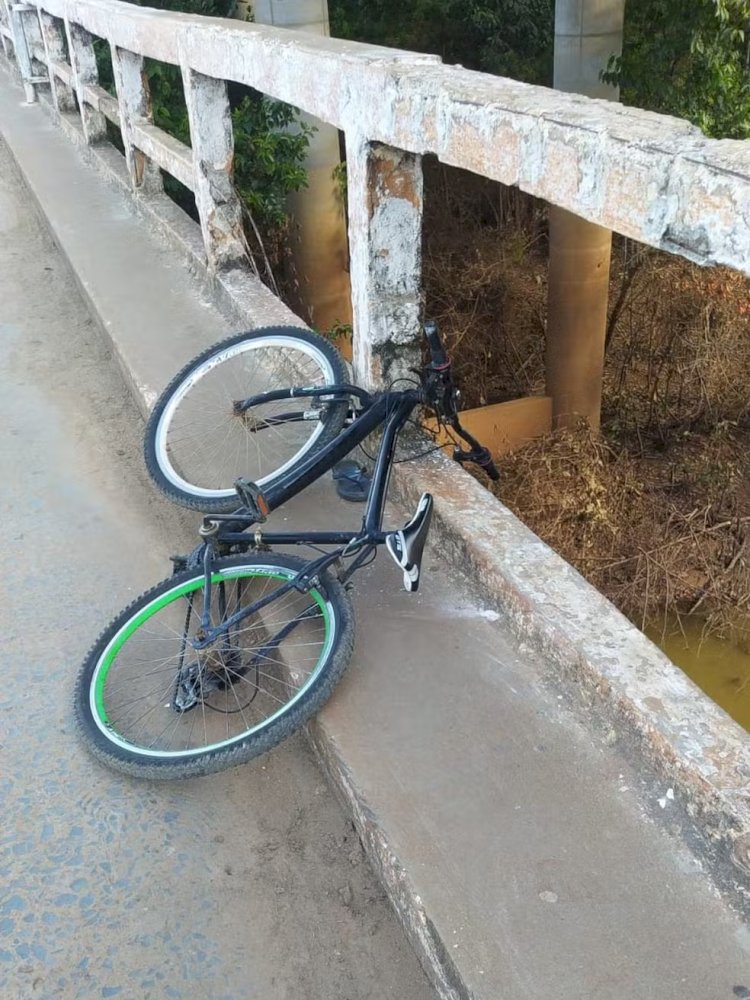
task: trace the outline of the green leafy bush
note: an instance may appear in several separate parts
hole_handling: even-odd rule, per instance
[[[282,226],[286,219],[286,195],[306,186],[307,176],[303,165],[313,127],[300,119],[296,110],[287,104],[272,100],[257,92],[249,91],[232,111],[235,140],[235,181],[239,194],[252,211],[258,224],[263,228],[273,229]]]
[[[554,0],[414,0],[406,6],[401,0],[329,0],[332,31],[335,36],[422,52],[438,53],[446,63],[459,63],[466,67],[508,76],[530,82],[551,84],[554,22]]]
[[[612,59],[605,78],[621,85],[623,102],[689,119],[707,134],[716,137],[747,138],[750,134],[750,0],[639,0],[628,0],[626,7],[624,47],[622,58]]]
[[[159,9],[177,11],[197,15],[221,17],[229,16],[235,8],[235,0],[128,0],[138,5]]]

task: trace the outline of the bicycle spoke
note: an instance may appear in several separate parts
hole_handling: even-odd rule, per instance
[[[187,753],[234,740],[266,724],[296,698],[313,676],[326,644],[328,629],[325,617],[308,595],[284,589],[284,577],[273,571],[251,571],[243,575],[221,574],[213,587],[210,613],[214,628],[241,612],[271,598],[270,602],[227,628],[206,649],[196,650],[190,644],[201,624],[202,586],[161,606],[147,617],[120,646],[102,692],[109,724],[125,739],[155,754]],[[274,601],[273,589],[283,591]]]
[[[161,428],[157,449],[168,474],[170,466],[176,477],[202,490],[231,491],[236,477],[243,475],[255,481],[262,480],[301,457],[323,430],[322,421],[273,422],[273,417],[288,409],[288,401],[277,401],[260,404],[242,415],[235,413],[234,402],[273,390],[301,384],[324,386],[336,377],[324,355],[303,340],[289,339],[285,344],[249,338],[246,342],[227,349],[218,364],[211,360],[195,370],[188,388],[177,391],[178,398],[168,422]]]

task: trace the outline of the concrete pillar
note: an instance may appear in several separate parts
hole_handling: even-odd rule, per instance
[[[371,388],[381,387],[401,377],[414,378],[409,369],[419,365],[421,338],[420,326],[422,259],[423,175],[420,156],[347,135],[350,260],[354,322],[354,368],[357,381]]]
[[[94,38],[88,31],[79,25],[66,20],[65,27],[67,37],[70,62],[72,68],[79,109],[85,140],[89,145],[107,138],[106,117],[85,101],[84,87],[99,85],[98,71],[93,43]]]
[[[42,92],[46,94],[49,84],[48,71],[44,55],[40,54],[39,50],[44,48],[43,40],[39,18],[38,9],[32,4],[20,4],[19,9],[22,14],[22,21],[29,53],[33,80],[35,86],[45,88]],[[37,90],[37,96],[41,93]]]
[[[550,211],[550,255],[546,365],[548,394],[553,398],[553,426],[570,426],[583,415],[595,430],[599,428],[611,252],[611,232],[552,205]],[[603,83],[599,76],[611,57],[621,53],[625,0],[557,0],[555,28],[554,88],[618,101],[618,89]]]
[[[194,190],[209,267],[214,270],[232,266],[246,259],[242,232],[241,208],[234,187],[232,170],[234,146],[230,109],[225,81],[205,76],[183,66],[183,83],[189,117],[194,169]]]
[[[40,32],[48,65],[48,72],[52,99],[56,109],[60,112],[71,112],[76,110],[76,104],[73,89],[65,82],[56,77],[49,65],[50,61],[67,64],[67,51],[65,31],[63,21],[45,12],[41,8],[37,8]]]
[[[594,225],[567,211],[550,206],[550,252],[546,362],[546,392],[553,400],[553,427],[573,426],[579,417],[585,417],[594,430],[599,429],[600,421],[612,235],[610,231]]]
[[[119,107],[120,127],[131,184],[134,192],[146,193],[161,190],[163,186],[159,169],[133,142],[132,125],[137,120],[152,122],[151,96],[143,56],[111,45],[113,71]]]
[[[566,92],[585,94],[590,97],[618,101],[619,89],[602,81],[600,76],[612,55],[620,56],[622,48],[625,0],[556,0],[554,55],[554,88]]]
[[[344,213],[332,174],[340,162],[338,129],[307,115],[302,115],[316,130],[311,136],[305,167],[309,181],[306,188],[289,196],[288,205],[292,222],[291,249],[299,290],[300,306],[308,312],[311,324],[321,330],[329,329],[336,323],[349,323],[351,319],[351,290],[347,272],[348,254]],[[254,0],[252,5],[255,22],[329,36],[328,0]]]

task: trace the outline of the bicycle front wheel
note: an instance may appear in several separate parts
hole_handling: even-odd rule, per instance
[[[330,403],[316,397],[268,402],[242,411],[238,403],[267,392],[294,387],[324,386],[348,381],[345,365],[334,346],[318,335],[296,328],[278,327],[236,335],[204,351],[177,374],[158,399],[147,425],[145,440],[145,462],[152,480],[163,493],[182,506],[208,513],[232,512],[240,505],[233,484],[240,476],[267,488],[294,474],[301,461],[334,439],[342,429],[348,410],[348,402]]]
[[[350,601],[342,586],[326,573],[311,591],[282,590],[304,565],[302,560],[271,554],[220,559],[213,570],[210,603],[211,627],[234,621],[205,649],[195,649],[194,641],[203,635],[201,617],[204,605],[204,574],[193,570],[179,573],[139,597],[112,622],[89,652],[76,681],[75,708],[79,731],[89,750],[104,763],[124,773],[152,779],[199,776],[241,764],[272,748],[299,728],[325,703],[347,665],[353,648],[354,620]],[[238,614],[263,599],[263,607],[243,617]]]

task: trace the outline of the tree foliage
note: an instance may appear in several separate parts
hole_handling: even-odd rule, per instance
[[[239,194],[252,211],[259,226],[268,229],[275,229],[283,225],[287,217],[286,194],[306,187],[307,179],[304,163],[312,127],[300,119],[295,109],[288,105],[268,98],[264,95],[253,92],[242,99],[232,112],[235,140],[235,179]]]
[[[627,0],[623,54],[621,58],[611,60],[605,79],[620,85],[624,102],[689,119],[709,135],[719,137],[747,138],[750,134],[750,0]]]
[[[235,0],[128,0],[139,5],[159,9],[177,11],[197,15],[221,17],[229,16],[235,7]]]
[[[336,36],[415,51],[437,53],[447,62],[536,83],[551,84],[554,22],[554,0],[412,0],[407,6],[400,0],[329,0],[332,33]]]

